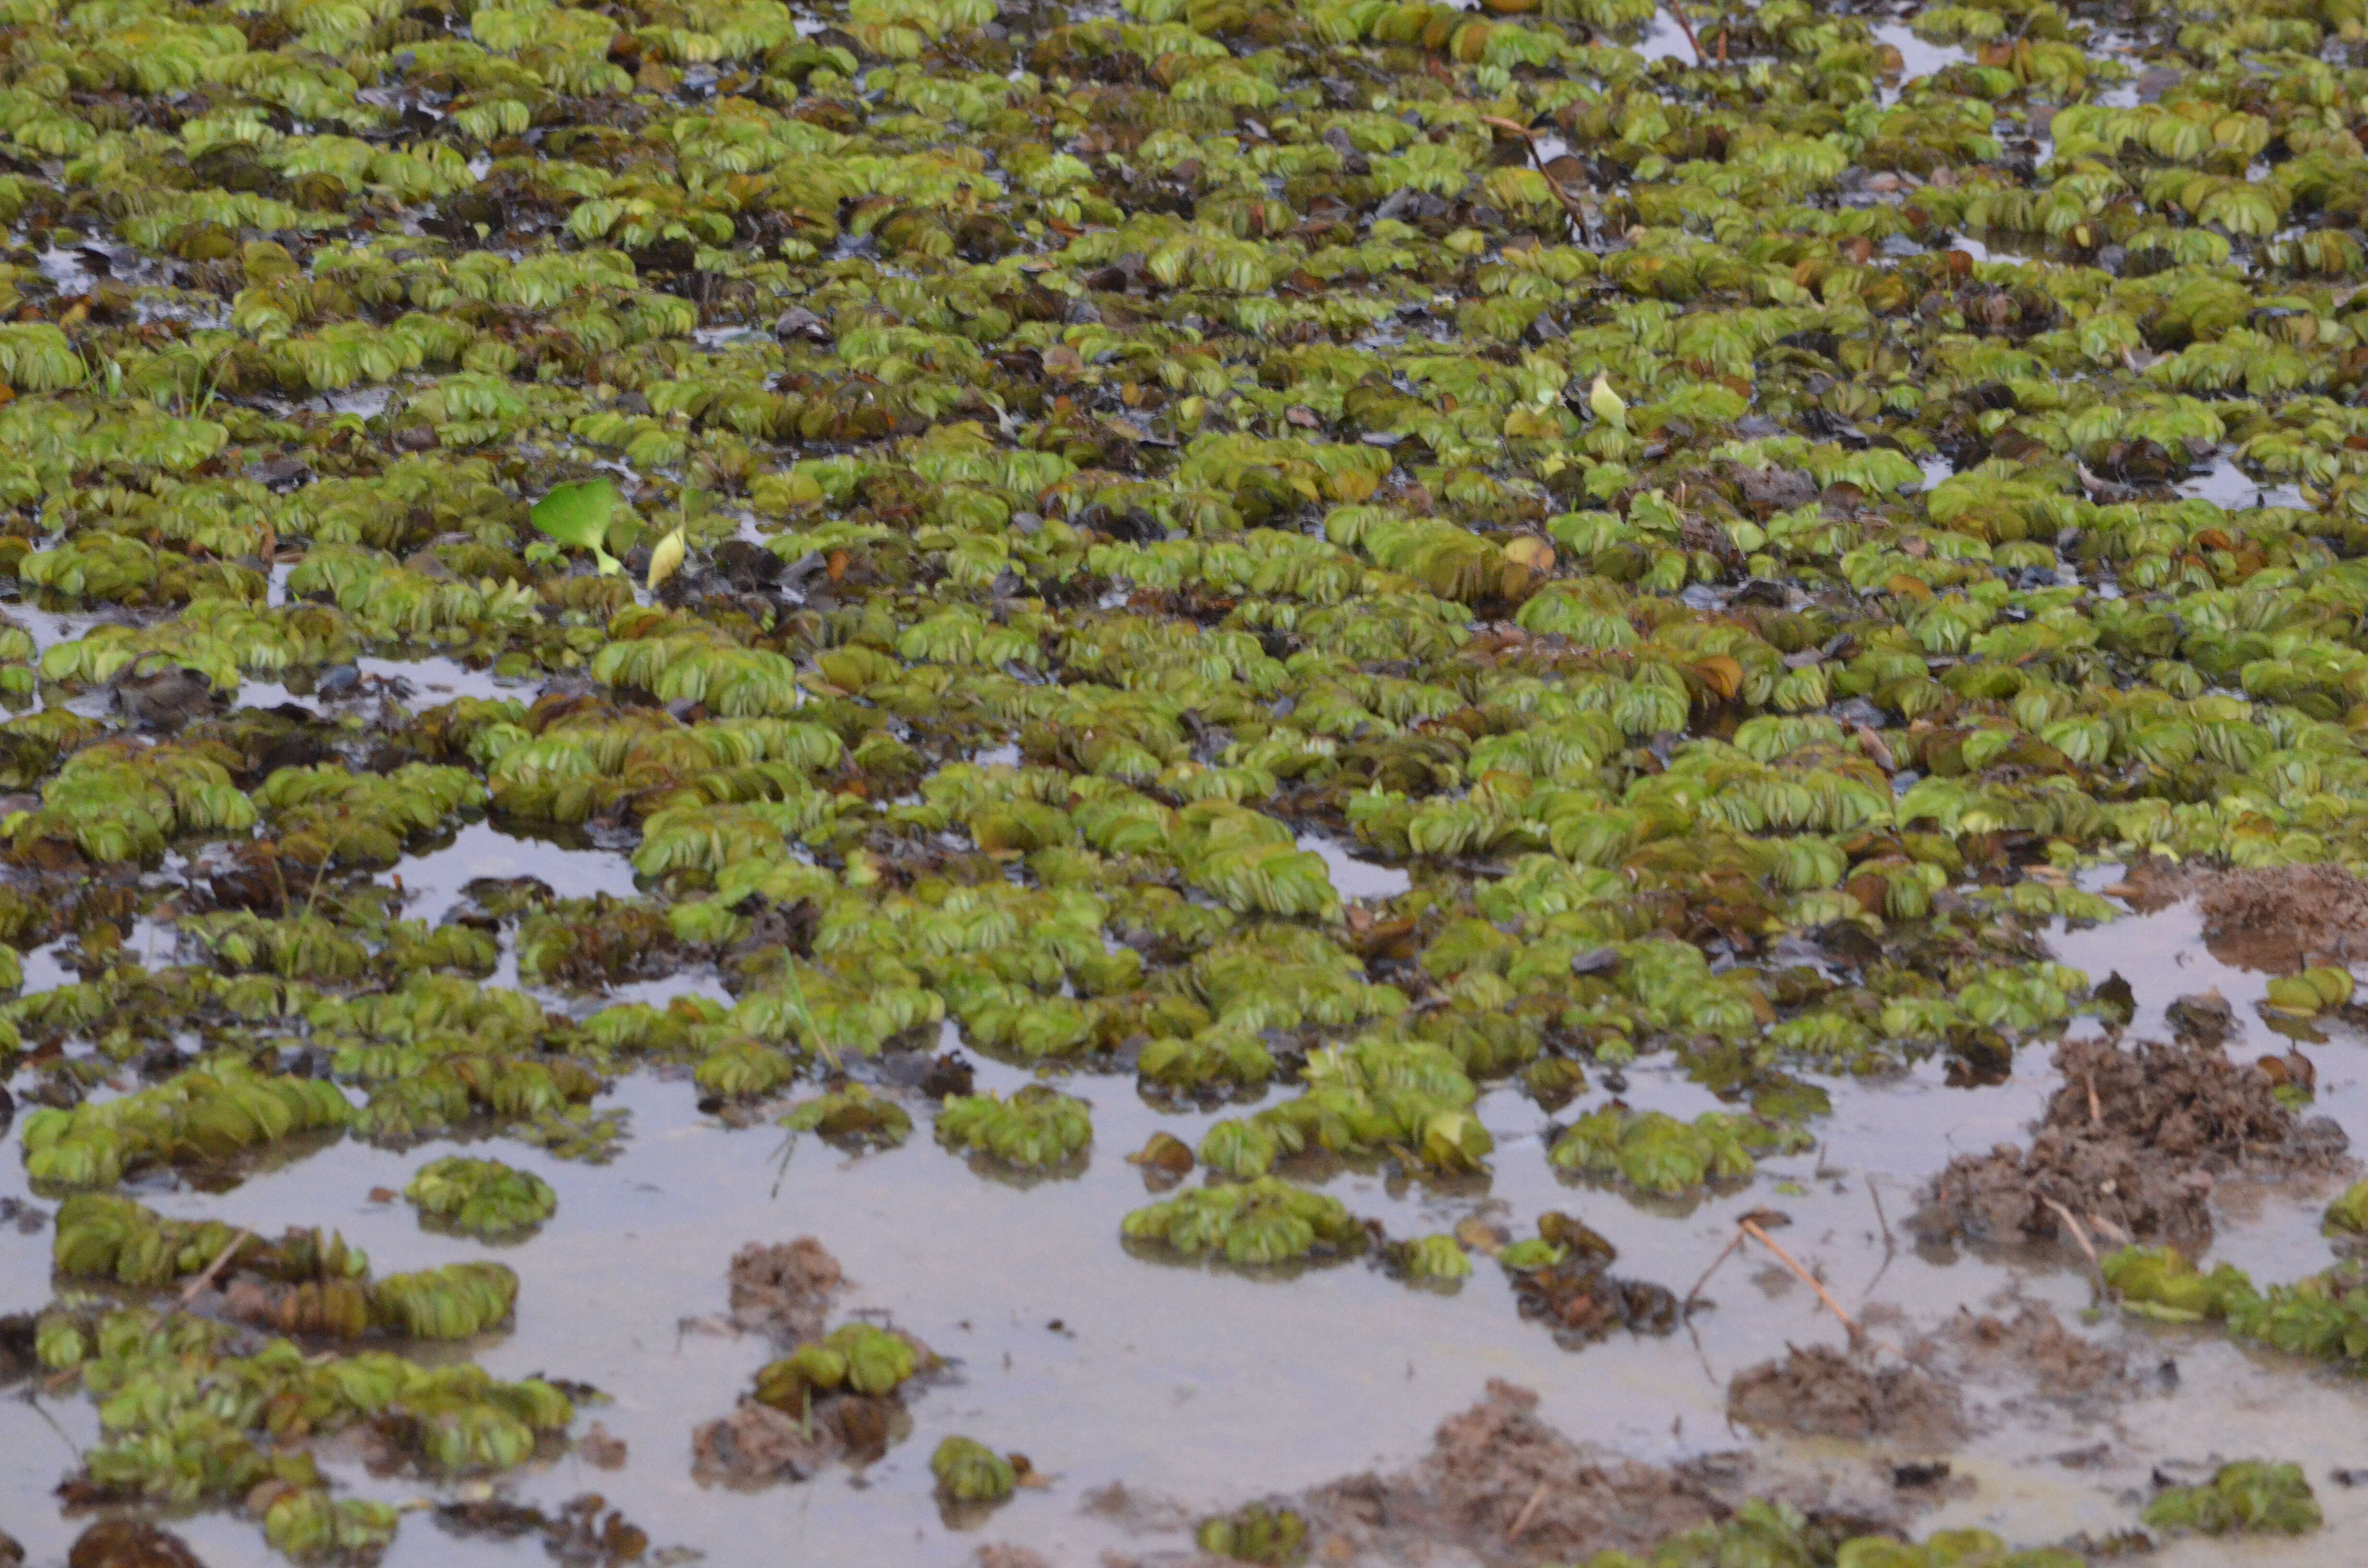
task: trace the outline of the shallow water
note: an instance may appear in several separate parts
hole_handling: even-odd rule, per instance
[[[563,898],[588,898],[603,893],[625,900],[637,894],[631,861],[624,854],[601,849],[564,847],[547,840],[511,835],[485,822],[462,827],[450,845],[421,856],[407,857],[390,876],[413,898],[412,915],[433,920],[451,906],[467,882],[481,878],[537,877]]]
[[[961,1563],[982,1539],[1029,1543],[1057,1563],[1181,1543],[1176,1536],[1138,1540],[1081,1502],[1106,1482],[1201,1511],[1419,1457],[1435,1425],[1499,1377],[1540,1391],[1543,1415],[1576,1437],[1652,1460],[1748,1446],[1773,1473],[1818,1474],[1844,1494],[1882,1492],[1873,1454],[1839,1442],[1756,1442],[1724,1419],[1726,1380],[1788,1346],[1843,1338],[1815,1296],[1765,1256],[1726,1259],[1688,1331],[1662,1340],[1622,1335],[1573,1355],[1517,1316],[1501,1272],[1487,1261],[1453,1294],[1410,1290],[1358,1260],[1278,1280],[1142,1260],[1121,1250],[1118,1221],[1149,1197],[1127,1153],[1161,1128],[1194,1142],[1221,1112],[1158,1113],[1121,1077],[1068,1080],[1093,1105],[1094,1146],[1080,1173],[1026,1185],[975,1175],[918,1129],[905,1148],[862,1157],[703,1117],[680,1074],[624,1078],[604,1102],[631,1111],[631,1141],[611,1165],[577,1165],[507,1142],[497,1153],[558,1188],[559,1213],[533,1240],[495,1250],[522,1278],[517,1325],[470,1348],[497,1376],[543,1371],[589,1381],[611,1399],[585,1412],[630,1446],[624,1469],[608,1474],[569,1455],[509,1477],[502,1490],[547,1506],[596,1489],[652,1534],[730,1566],[789,1561]],[[1718,1256],[1741,1212],[1773,1206],[1792,1220],[1778,1236],[1854,1312],[1888,1305],[1918,1328],[2009,1294],[2053,1303],[2069,1323],[2089,1301],[2084,1276],[2045,1260],[1921,1256],[1905,1232],[1918,1189],[1952,1154],[2019,1139],[2054,1085],[2044,1047],[2031,1048],[2002,1085],[1952,1089],[1936,1061],[1882,1079],[1834,1081],[1818,1151],[1765,1161],[1750,1186],[1689,1204],[1646,1203],[1559,1178],[1545,1161],[1550,1119],[1513,1088],[1486,1093],[1477,1109],[1497,1142],[1491,1182],[1423,1185],[1338,1169],[1320,1185],[1399,1237],[1443,1230],[1476,1214],[1526,1233],[1547,1208],[1579,1213],[1621,1247],[1620,1272],[1684,1290]],[[2177,1360],[2178,1392],[2138,1399],[2102,1421],[2025,1408],[1967,1445],[1956,1467],[1975,1484],[1925,1523],[1979,1524],[2027,1541],[2128,1523],[2155,1463],[2308,1448],[2316,1469],[2368,1458],[2368,1412],[2356,1383],[2239,1353],[2210,1335],[2102,1324],[2144,1365]],[[882,1311],[949,1358],[948,1376],[912,1398],[913,1433],[875,1466],[747,1494],[700,1486],[689,1475],[691,1428],[728,1409],[769,1350],[723,1327],[725,1264],[743,1243],[820,1237],[859,1284],[841,1308]],[[381,1272],[476,1256],[478,1244],[420,1231],[407,1205],[372,1201],[448,1145],[393,1152],[347,1142],[214,1196],[165,1187],[142,1196],[167,1214],[213,1216],[264,1232],[320,1222],[367,1248]],[[2132,981],[2147,1033],[2172,995],[2216,984],[2247,1018],[2268,977],[2213,957],[2190,910],[2180,906],[2055,937],[2064,961]],[[85,1402],[0,1400],[0,1517],[41,1562],[56,1562],[73,1531],[45,1494],[95,1428]],[[438,915],[471,877],[535,874],[567,894],[633,891],[623,856],[510,837],[481,824],[398,869],[418,914]],[[975,1533],[940,1521],[926,1459],[952,1432],[1027,1452],[1053,1485],[1020,1494]],[[2223,1191],[2220,1256],[2283,1278],[2324,1265],[2316,1193]],[[2156,1561],[2178,1563],[2348,1562],[2344,1525],[2368,1523],[2368,1501],[2321,1481],[2332,1528],[2296,1545],[2181,1544]],[[2317,1047],[2322,1112],[2368,1131],[2368,1056],[2350,1038]],[[455,1541],[415,1517],[386,1559],[393,1566],[540,1559],[532,1546]],[[47,1301],[47,1236],[0,1225],[0,1312]],[[1718,1103],[1664,1062],[1646,1058],[1616,1085],[1626,1104],[1691,1116]],[[184,1531],[215,1564],[259,1558],[251,1524],[204,1516]],[[441,1492],[338,1467],[357,1494],[406,1501]],[[612,994],[612,1001],[723,991],[697,973]],[[1031,1074],[980,1060],[978,1086],[1008,1092]],[[24,1196],[21,1160],[0,1147],[0,1196]],[[31,983],[69,978],[46,949],[28,957]],[[2101,1443],[2104,1460],[2077,1470],[2050,1457]],[[1601,1070],[1563,1122],[1611,1095]],[[1391,875],[1312,841],[1335,867]]]
[[[1903,63],[1897,85],[1882,90],[1881,98],[1884,103],[1894,103],[1911,82],[1935,74],[1953,64],[1971,62],[1973,55],[1960,46],[1930,43],[1918,37],[1907,21],[1873,24],[1868,30],[1878,43],[1886,44],[1899,51]]]
[[[2230,511],[2261,506],[2262,486],[2243,472],[2226,453],[2216,456],[2211,468],[2204,473],[2176,486],[2180,494],[2209,500]]]
[[[1381,865],[1354,857],[1344,845],[1318,834],[1301,834],[1295,842],[1300,849],[1315,853],[1324,860],[1332,887],[1344,901],[1393,898],[1407,891],[1411,885],[1410,874],[1403,869]]]

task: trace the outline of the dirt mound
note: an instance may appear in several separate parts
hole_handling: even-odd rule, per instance
[[[2028,1151],[2004,1144],[1986,1154],[1959,1156],[1941,1174],[1916,1223],[1919,1238],[1939,1243],[1957,1236],[2000,1244],[2058,1236],[2066,1211],[2077,1217],[2097,1245],[2164,1239],[2192,1253],[2209,1241],[2213,1230],[2207,1200],[2216,1177],[2242,1168],[2265,1172],[2330,1167],[2341,1159],[2343,1135],[2323,1118],[2301,1124],[2274,1096],[2272,1080],[2256,1067],[2234,1065],[2215,1050],[2198,1043],[2142,1042],[2126,1052],[2111,1040],[2066,1041],[2055,1057],[2066,1081],[2051,1098]]]
[[[2207,940],[2217,957],[2252,968],[2283,970],[2308,960],[2368,959],[2368,882],[2336,865],[2308,865],[2210,872],[2194,880],[2193,892]]]
[[[837,1260],[814,1238],[808,1235],[785,1244],[749,1244],[731,1260],[728,1280],[733,1320],[744,1330],[767,1333],[786,1348],[822,1335],[834,1296],[849,1284]]]
[[[1310,1522],[1310,1540],[1325,1540],[1326,1551],[1355,1562],[1427,1560],[1429,1546],[1458,1545],[1487,1563],[1582,1561],[1609,1549],[1643,1552],[1672,1535],[1719,1518],[1727,1511],[1704,1483],[1682,1471],[1583,1452],[1537,1416],[1535,1392],[1492,1380],[1481,1403],[1440,1424],[1431,1454],[1409,1472],[1386,1478],[1366,1473],[1311,1492],[1300,1506]]]
[[[1786,1357],[1748,1369],[1730,1381],[1727,1410],[1732,1419],[1757,1429],[1896,1443],[1925,1450],[1947,1447],[1964,1433],[1964,1405],[1956,1391],[1911,1364],[1882,1365],[1822,1346],[1792,1349]]]

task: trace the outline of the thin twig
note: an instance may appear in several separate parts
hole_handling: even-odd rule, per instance
[[[1698,1298],[1702,1288],[1720,1266],[1742,1244],[1745,1238],[1738,1231],[1685,1296],[1680,1304],[1680,1311],[1689,1310]]]
[[[1856,1323],[1816,1277],[1766,1233],[1755,1221],[1746,1219],[1740,1221],[1741,1230],[1762,1244],[1813,1290],[1823,1303],[1843,1324],[1855,1341],[1861,1331]]]
[[[1549,1482],[1541,1480],[1508,1528],[1505,1539],[1506,1545],[1509,1547],[1528,1527],[1545,1498],[1549,1488]]]
[[[1867,1187],[1881,1225],[1884,1243],[1884,1257],[1861,1290],[1861,1299],[1862,1303],[1871,1298],[1874,1290],[1896,1258],[1896,1246],[1880,1199],[1878,1186],[1874,1176],[1869,1176]]]
[[[2125,1246],[2132,1245],[2134,1239],[2130,1233],[2111,1219],[2092,1211],[2089,1216],[2089,1222],[2101,1234],[2115,1242],[2117,1245]]]
[[[2084,1074],[2088,1102],[2092,1126],[2100,1126],[2102,1122],[2100,1101],[2094,1083],[2093,1073]]]
[[[2106,1287],[2098,1253],[2075,1215],[2063,1204],[2043,1195],[2042,1201],[2057,1215],[2068,1229],[2091,1267],[2093,1284],[2100,1299],[2106,1293]]]
[[[83,1458],[82,1451],[71,1437],[47,1410],[39,1397],[36,1388],[28,1386],[19,1397],[61,1439],[78,1461]]]
[[[1582,236],[1588,232],[1588,224],[1584,209],[1565,188],[1557,177],[1546,170],[1545,162],[1540,153],[1537,135],[1526,126],[1500,117],[1480,116],[1482,123],[1522,137],[1532,165],[1541,175],[1569,219],[1579,227]]]
[[[217,1255],[202,1272],[187,1286],[178,1299],[164,1316],[167,1319],[188,1309],[200,1293],[209,1287],[221,1271],[245,1243],[253,1238],[250,1232],[241,1228]]]
[[[1707,61],[1694,29],[1682,9],[1678,0],[1661,0],[1663,6],[1678,23],[1688,40],[1699,66],[1707,64]]]

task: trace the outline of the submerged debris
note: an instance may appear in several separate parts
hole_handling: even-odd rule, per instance
[[[2050,1098],[2028,1152],[2006,1146],[1987,1154],[1957,1156],[1940,1176],[1918,1221],[1920,1234],[1936,1242],[1960,1235],[1978,1242],[2006,1244],[2068,1236],[2067,1213],[2096,1240],[2165,1239],[2193,1251],[2213,1233],[2207,1200],[2216,1179],[2233,1174],[2333,1169],[2344,1164],[2345,1135],[2330,1120],[2300,1120],[2278,1099],[2273,1080],[2256,1068],[2233,1064],[2209,1045],[2144,1042],[2128,1051],[2109,1040],[2074,1040],[2058,1049],[2055,1062],[2065,1081]]]
[[[851,1084],[796,1105],[780,1121],[790,1131],[813,1131],[833,1143],[850,1150],[896,1147],[911,1133],[911,1115],[888,1096],[860,1084]]]
[[[510,1540],[538,1535],[552,1557],[572,1568],[618,1568],[644,1560],[650,1544],[648,1536],[598,1494],[583,1494],[560,1506],[555,1514],[500,1498],[441,1503],[433,1513],[438,1526],[454,1536]]]
[[[1640,1334],[1668,1335],[1676,1329],[1684,1309],[1672,1291],[1656,1283],[1614,1278],[1609,1271],[1618,1254],[1611,1243],[1580,1221],[1554,1210],[1540,1216],[1537,1237],[1502,1249],[1497,1259],[1509,1275],[1521,1315],[1543,1321],[1563,1347],[1575,1349],[1600,1339],[1620,1327]]]
[[[1944,1376],[1978,1375],[1987,1381],[2011,1380],[2040,1399],[2071,1406],[2106,1405],[2113,1396],[2129,1391],[2132,1380],[2127,1356],[2119,1348],[2073,1332],[2046,1303],[2025,1301],[2009,1316],[1963,1310],[1934,1333],[1918,1337],[1907,1349],[1914,1364]]]

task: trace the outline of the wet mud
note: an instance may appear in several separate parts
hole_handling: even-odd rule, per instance
[[[2276,1081],[2256,1065],[2231,1062],[2216,1044],[2100,1040],[2069,1041],[2055,1054],[2061,1080],[2026,1148],[2004,1144],[1985,1154],[1957,1156],[1940,1176],[1914,1222],[1920,1240],[1936,1244],[1957,1239],[2004,1245],[2064,1239],[2090,1248],[2162,1240],[2198,1252],[2213,1236],[2210,1197],[2217,1181],[2239,1173],[2257,1177],[2351,1169],[2344,1130],[2325,1117],[2297,1116],[2275,1097]]]

